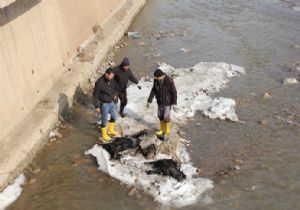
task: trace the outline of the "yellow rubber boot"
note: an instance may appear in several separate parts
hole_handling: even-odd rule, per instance
[[[103,128],[101,126],[102,139],[104,140],[102,141],[109,142],[111,141],[111,137],[109,136],[108,136],[106,127]]]
[[[119,134],[116,130],[115,132],[115,123],[113,122],[109,122],[108,125],[108,133],[107,131],[108,135],[115,136],[119,136]]]
[[[171,127],[171,123],[169,122],[167,123],[165,123],[165,131],[164,129],[165,132],[164,133],[168,135],[169,134],[170,134]]]
[[[155,133],[159,136],[160,136],[164,134],[165,127],[165,123],[162,121],[160,121],[160,130],[157,132]]]

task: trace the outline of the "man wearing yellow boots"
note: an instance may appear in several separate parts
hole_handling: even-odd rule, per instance
[[[174,83],[172,79],[164,73],[161,69],[157,69],[154,73],[154,77],[153,86],[150,93],[147,103],[148,108],[150,104],[155,96],[158,106],[158,117],[160,121],[160,129],[157,133],[158,138],[159,137],[170,134],[171,125],[170,120],[171,122],[170,115],[172,106],[176,106],[177,104],[177,91]]]
[[[104,143],[106,142],[110,142],[111,140],[111,136],[118,136],[119,134],[115,130],[115,122],[117,118],[115,100],[117,100],[117,94],[115,90],[113,79],[114,75],[112,68],[108,68],[104,74],[96,81],[93,93],[93,103],[95,107],[97,113],[101,113],[101,127],[102,139]],[[110,114],[110,119],[106,128],[106,126],[108,119],[108,114]]]

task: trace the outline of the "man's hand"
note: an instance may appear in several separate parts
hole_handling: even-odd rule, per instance
[[[96,108],[95,111],[98,113],[100,113],[100,108]]]
[[[141,90],[141,86],[139,85],[137,85],[138,89]]]

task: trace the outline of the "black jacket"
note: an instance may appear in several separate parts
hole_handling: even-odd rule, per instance
[[[113,68],[113,72],[115,73],[114,79],[116,84],[115,87],[117,92],[121,92],[125,91],[127,87],[128,81],[129,80],[134,83],[137,84],[138,84],[138,81],[134,76],[131,71],[131,69],[128,69],[126,72],[123,67],[123,61],[120,65]]]
[[[152,101],[155,95],[158,104],[161,105],[169,106],[170,105],[177,105],[177,91],[175,85],[173,81],[170,77],[165,74],[165,78],[161,81],[162,83],[161,85],[158,80],[154,80],[152,89],[149,96],[148,101],[150,103],[152,103]]]
[[[95,83],[95,85],[93,93],[93,103],[96,108],[99,108],[101,103],[108,103],[114,100],[114,98],[116,94],[113,80],[111,81],[107,80],[105,77],[105,75],[104,75],[98,79]]]

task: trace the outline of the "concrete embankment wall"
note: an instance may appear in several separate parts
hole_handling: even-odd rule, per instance
[[[121,38],[135,16],[145,3],[145,0],[71,0],[67,1],[59,0],[0,0],[0,119],[0,189],[10,181],[14,175],[22,169],[28,160],[28,156],[32,156],[34,148],[37,148],[41,141],[57,120],[62,103],[71,104],[75,90],[87,80],[87,76],[93,72],[104,58],[112,46]],[[98,38],[96,49],[93,49],[93,60],[88,63],[82,63],[74,62],[77,51],[84,42],[95,37],[92,29],[96,27],[102,33]]]
[[[44,96],[64,70],[71,56],[75,53],[77,48],[92,34],[92,26],[104,24],[107,19],[126,1],[124,0],[91,0],[87,1],[81,0],[64,1],[58,0],[18,0],[0,10],[0,108],[0,114],[1,118],[0,125],[0,139],[9,133],[32,109],[37,102]]]

